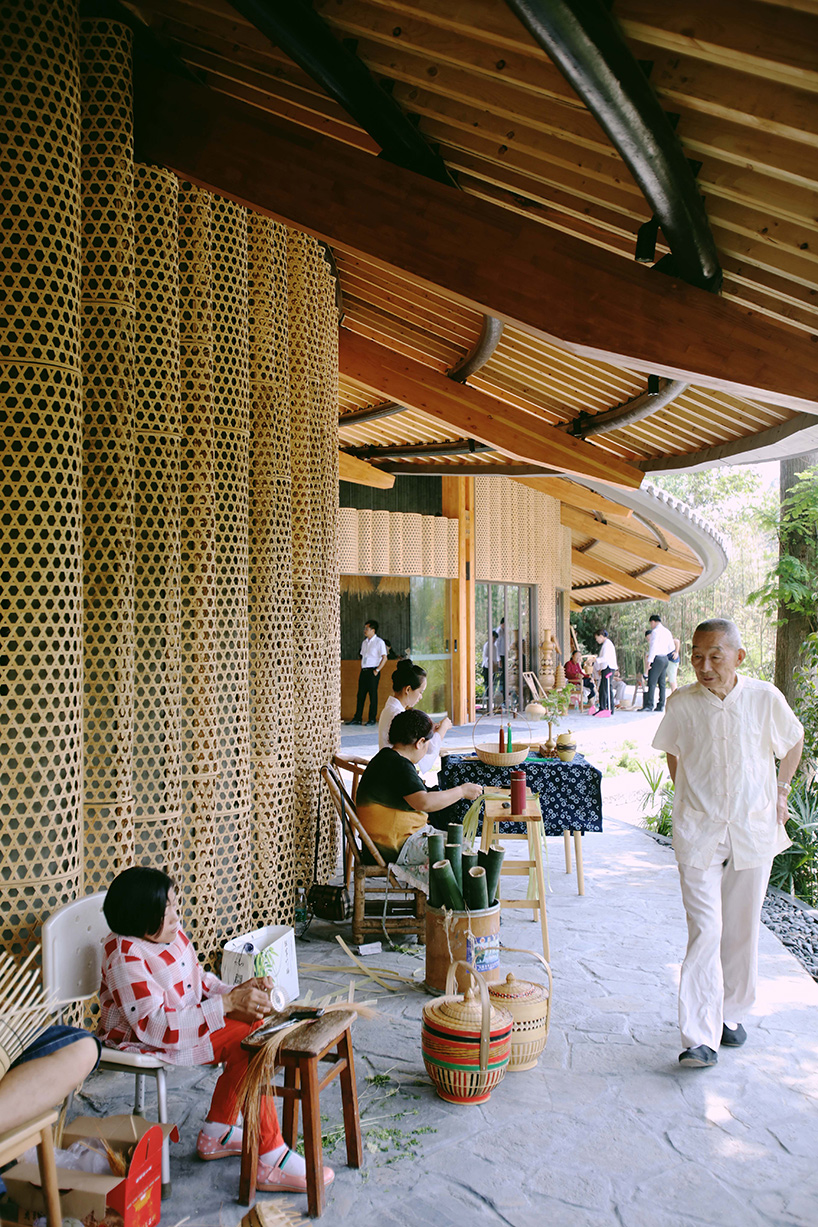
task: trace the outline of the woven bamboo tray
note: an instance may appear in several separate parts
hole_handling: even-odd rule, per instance
[[[512,742],[512,752],[500,752],[496,747],[489,743],[477,743],[475,737],[478,725],[487,716],[481,716],[473,728],[473,742],[475,752],[479,760],[487,765],[502,767],[513,767],[522,764],[532,749],[530,742],[532,732],[530,724],[521,716],[528,730],[529,742],[525,744]]]

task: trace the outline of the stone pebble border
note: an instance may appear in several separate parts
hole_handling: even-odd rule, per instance
[[[818,909],[774,887],[769,887],[762,909],[762,921],[789,950],[811,976],[818,982]],[[643,828],[652,839],[670,848],[672,840]]]

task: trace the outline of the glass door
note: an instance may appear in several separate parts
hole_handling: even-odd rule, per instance
[[[450,619],[450,581],[442,578],[424,577],[411,577],[410,597],[411,658],[427,671],[427,684],[421,705],[423,710],[434,716],[448,714],[451,707],[451,656],[449,635]]]
[[[480,713],[523,710],[530,699],[522,676],[523,672],[536,669],[537,653],[532,638],[535,615],[533,604],[535,591],[531,586],[479,583],[476,585],[475,654],[477,708]]]

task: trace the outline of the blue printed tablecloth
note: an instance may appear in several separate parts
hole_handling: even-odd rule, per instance
[[[602,832],[601,772],[578,753],[570,764],[556,759],[544,759],[530,755],[520,768],[525,771],[528,789],[539,795],[545,835],[561,835],[563,831]],[[438,779],[440,789],[444,790],[469,781],[496,787],[510,787],[510,768],[489,766],[473,757],[450,754],[442,758]],[[445,814],[449,821],[462,821],[471,803],[464,800],[433,816],[441,820]],[[523,824],[509,822],[501,824],[501,833],[523,833]]]

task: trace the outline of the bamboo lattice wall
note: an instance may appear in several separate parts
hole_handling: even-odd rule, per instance
[[[0,219],[5,244],[16,248],[16,295],[4,300],[2,450],[4,470],[2,533],[4,686],[0,696],[0,837],[3,848],[0,906],[4,944],[19,952],[33,944],[43,917],[77,894],[103,889],[117,871],[135,861],[167,866],[179,881],[187,929],[211,966],[224,937],[260,923],[291,919],[294,881],[311,877],[319,769],[337,747],[340,685],[337,532],[337,320],[331,274],[318,243],[153,168],[133,163],[130,33],[114,22],[79,20],[73,0],[7,6],[4,76],[18,110],[2,102],[6,194]],[[319,872],[328,876],[336,861],[334,822],[327,811]]]

